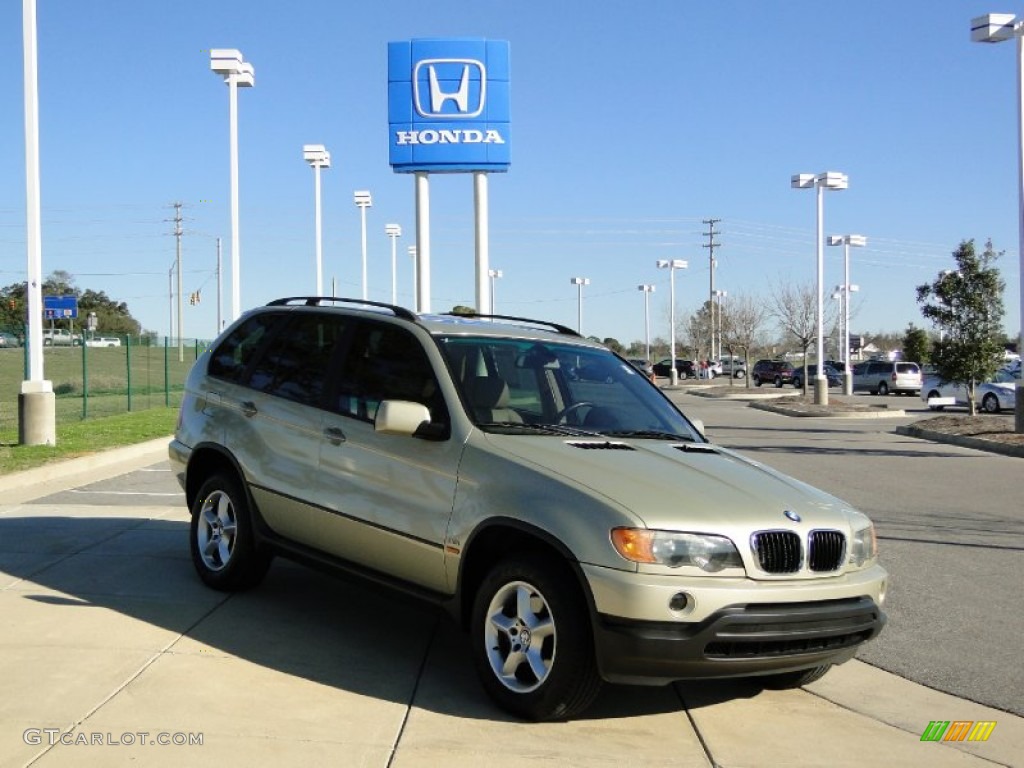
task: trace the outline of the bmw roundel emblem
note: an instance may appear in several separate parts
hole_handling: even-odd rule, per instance
[[[783,514],[788,519],[793,522],[800,523],[801,519],[800,515],[795,512],[791,510],[785,510]]]

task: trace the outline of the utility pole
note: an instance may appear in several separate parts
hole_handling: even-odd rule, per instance
[[[716,359],[715,350],[715,277],[716,261],[714,257],[714,249],[721,244],[714,241],[714,236],[721,233],[714,229],[714,225],[722,219],[703,219],[704,224],[709,225],[706,235],[708,242],[702,245],[709,250],[710,281],[709,292],[709,308],[711,324],[710,343],[710,357],[712,361]]]
[[[182,228],[181,201],[173,204],[175,211],[174,223],[175,227],[174,234],[176,238],[176,262],[178,305],[177,324],[178,346],[178,354],[179,362],[184,362],[183,331],[182,292],[183,292],[181,256]]]

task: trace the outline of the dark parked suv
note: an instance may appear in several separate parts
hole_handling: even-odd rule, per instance
[[[783,360],[776,360],[762,359],[757,362],[753,368],[752,377],[755,386],[759,387],[764,383],[768,383],[780,388],[785,384],[789,384],[793,382],[796,371],[791,364]]]

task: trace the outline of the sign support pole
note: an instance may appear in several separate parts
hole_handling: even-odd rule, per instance
[[[476,276],[476,306],[478,314],[493,314],[488,288],[489,266],[489,213],[488,182],[487,173],[482,171],[473,171],[474,187]]]
[[[430,296],[430,214],[429,191],[429,174],[425,172],[415,172],[416,239],[417,281],[417,311],[421,313],[431,313]]]

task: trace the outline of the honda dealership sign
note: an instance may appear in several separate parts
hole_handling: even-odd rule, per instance
[[[506,171],[510,162],[510,131],[509,42],[470,38],[422,39],[388,43],[389,161],[396,172],[427,172]]]

